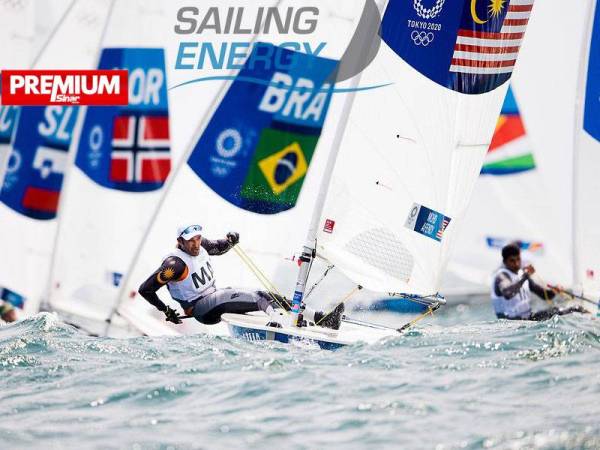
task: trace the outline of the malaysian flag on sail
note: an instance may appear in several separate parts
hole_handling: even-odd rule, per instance
[[[472,27],[459,30],[450,69],[451,72],[476,74],[496,74],[512,72],[526,28],[533,5],[533,0],[511,0],[499,31],[495,31],[499,22],[498,20],[488,19],[484,21],[477,15],[476,10],[471,10]],[[496,11],[499,17],[505,7],[504,1],[500,0],[496,4],[498,5]],[[489,24],[489,30],[480,30],[477,25]],[[494,9],[490,4],[489,11]]]
[[[486,91],[489,84],[503,82],[509,79],[515,64],[533,5],[534,0],[504,0],[479,1],[473,0],[471,7],[465,10],[454,48],[449,72],[456,74],[455,84],[461,87],[460,91],[468,93],[478,93]]]
[[[510,78],[528,22],[534,0],[389,0],[382,23],[381,32],[382,39],[400,58],[426,77],[447,88],[466,94],[481,94],[495,90]]]

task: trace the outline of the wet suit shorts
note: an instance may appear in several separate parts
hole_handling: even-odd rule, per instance
[[[219,289],[212,293],[198,300],[195,304],[192,311],[192,315],[200,322],[207,325],[212,325],[220,322],[222,314],[229,313],[243,314],[258,311],[267,311],[269,306],[276,308],[283,306],[287,308],[287,304],[281,297],[277,296],[278,302],[275,302],[270,295],[263,291],[244,291],[236,289],[227,288],[225,289]]]

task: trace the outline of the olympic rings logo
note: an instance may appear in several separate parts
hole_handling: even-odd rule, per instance
[[[425,8],[422,4],[422,0],[413,0],[413,6],[418,16],[419,16],[425,19],[432,19],[436,17],[441,11],[444,5],[445,0],[436,0],[435,5],[431,8]]]
[[[431,32],[420,31],[413,30],[411,34],[411,38],[413,41],[415,45],[420,46],[420,45],[424,46],[428,46],[434,39],[434,34]]]

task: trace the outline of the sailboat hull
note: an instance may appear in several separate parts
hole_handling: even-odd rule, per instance
[[[318,327],[299,328],[295,327],[274,328],[265,326],[267,319],[265,315],[251,315],[223,314],[222,319],[228,326],[231,336],[248,341],[275,341],[286,344],[295,343],[311,345],[327,350],[333,350],[360,342],[373,343],[380,339],[393,335],[395,333],[388,330],[382,330],[370,329],[362,326],[344,323],[339,331]]]

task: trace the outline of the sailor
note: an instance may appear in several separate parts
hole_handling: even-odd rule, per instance
[[[182,322],[177,311],[166,305],[160,300],[156,293],[162,286],[166,285],[172,298],[179,304],[185,313],[204,324],[211,325],[220,322],[222,314],[227,313],[241,314],[263,310],[270,318],[268,326],[281,327],[285,311],[290,309],[288,300],[278,295],[264,291],[247,291],[229,288],[217,289],[215,283],[215,274],[211,262],[211,256],[224,255],[239,242],[239,234],[235,232],[227,232],[226,239],[210,240],[203,237],[201,225],[190,225],[177,228],[177,248],[167,255],[160,266],[139,288],[139,293],[150,303],[166,315],[166,320],[178,324]],[[315,311],[305,307],[300,320],[313,322],[326,328],[339,329],[344,308],[342,303],[329,314]]]
[[[521,268],[520,246],[516,243],[511,243],[502,248],[503,266],[498,269],[494,277],[491,289],[491,299],[498,319],[525,320],[539,321],[546,320],[556,315],[563,315],[575,312],[588,312],[580,306],[561,309],[554,307],[533,313],[531,306],[531,291],[543,299],[552,300],[556,295],[553,290],[546,289],[534,282],[530,277],[536,272],[532,264]]]
[[[0,318],[4,321],[9,323],[14,322],[18,319],[17,318],[15,309],[11,303],[0,300]]]

